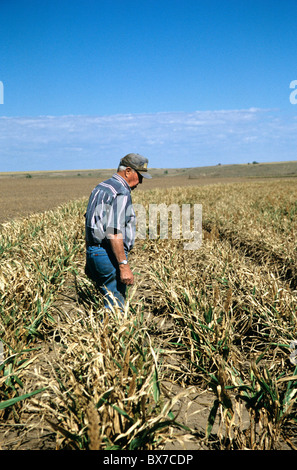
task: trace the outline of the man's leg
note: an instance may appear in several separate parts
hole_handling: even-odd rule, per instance
[[[110,293],[115,297],[118,305],[122,308],[124,308],[126,287],[119,279],[118,268],[116,261],[111,252],[102,247],[87,247],[86,268],[86,273],[96,284],[98,288],[104,297],[104,304],[108,309],[110,305],[114,305],[114,300]]]

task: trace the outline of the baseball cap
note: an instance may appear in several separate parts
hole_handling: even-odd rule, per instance
[[[148,159],[139,154],[135,153],[130,153],[121,159],[120,164],[121,165],[128,167],[130,167],[138,172],[145,178],[152,178],[152,177],[148,172],[147,174],[147,169]]]

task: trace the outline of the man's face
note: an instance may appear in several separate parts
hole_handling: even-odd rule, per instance
[[[139,185],[137,184],[141,184],[143,179],[142,175],[135,170],[128,168],[127,167],[126,172],[127,181],[132,190],[133,190]]]

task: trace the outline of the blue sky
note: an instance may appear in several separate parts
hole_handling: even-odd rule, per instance
[[[4,91],[4,102],[0,106],[0,171],[23,171],[68,169],[115,168],[120,158],[130,152],[139,152],[148,157],[151,167],[186,167],[259,161],[297,160],[297,105],[290,103],[290,83],[297,78],[296,55],[297,50],[296,1],[252,0],[96,0],[0,0],[1,23],[0,36],[0,78]]]

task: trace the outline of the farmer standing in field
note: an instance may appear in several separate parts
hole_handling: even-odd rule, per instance
[[[131,192],[141,183],[143,178],[152,178],[147,171],[148,159],[138,154],[130,153],[121,159],[117,172],[109,179],[97,185],[93,190],[90,196],[85,216],[86,246],[86,273],[90,279],[94,281],[104,297],[104,305],[108,307],[114,304],[114,298],[121,309],[124,306],[126,287],[134,283],[134,277],[128,262],[128,254],[134,245],[136,229],[136,219],[134,210],[132,205]]]

